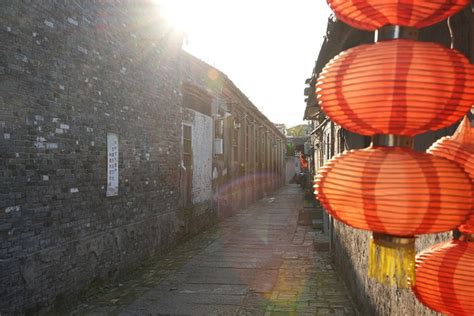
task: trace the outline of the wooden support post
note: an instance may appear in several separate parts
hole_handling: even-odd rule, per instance
[[[472,63],[474,63],[474,0],[471,0],[470,12],[469,19],[470,25],[469,44],[469,48],[470,52],[469,56],[471,64]]]

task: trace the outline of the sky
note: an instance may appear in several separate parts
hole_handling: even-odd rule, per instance
[[[310,77],[323,40],[330,11],[324,0],[179,0],[156,0],[164,10],[163,14],[170,24],[187,34],[187,42],[182,48],[225,73],[248,98],[274,123],[284,123],[289,127],[303,123],[305,105],[303,92],[305,79]]]

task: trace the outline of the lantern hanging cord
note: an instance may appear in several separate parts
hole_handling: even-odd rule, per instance
[[[452,16],[448,17],[447,22],[447,26],[449,31],[451,43],[450,48],[453,49],[454,49],[454,36],[453,29],[451,23],[451,17]]]

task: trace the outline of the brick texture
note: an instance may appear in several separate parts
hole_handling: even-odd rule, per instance
[[[183,239],[214,224],[219,216],[243,207],[279,187],[284,181],[282,175],[284,137],[225,75],[181,50],[181,37],[166,26],[152,0],[76,1],[26,1],[7,0],[0,2],[0,206],[0,314],[48,313],[55,302],[68,302],[90,286],[131,271],[147,258],[165,253]],[[232,152],[230,132],[236,124],[223,113],[225,153],[212,158],[212,189],[205,192],[209,198],[198,205],[183,207],[181,158],[182,121],[196,121],[197,112],[183,107],[183,87],[189,83],[209,94],[213,107],[220,98],[235,105],[224,109],[241,120],[238,155]],[[119,139],[119,195],[106,198],[107,175],[107,133],[116,133]],[[218,114],[214,108],[199,109],[210,118]],[[265,160],[256,156],[265,149]],[[262,173],[268,175],[261,180],[258,175]]]
[[[181,125],[179,82],[179,39],[165,29],[148,1],[11,1],[0,3],[0,79],[0,314],[33,312],[50,303],[59,295],[66,297],[76,293],[95,279],[109,277],[140,262],[144,258],[170,248],[180,236],[184,223],[177,210],[179,196],[179,172]],[[118,133],[120,179],[119,196],[105,197],[107,152],[106,138],[107,132]]]

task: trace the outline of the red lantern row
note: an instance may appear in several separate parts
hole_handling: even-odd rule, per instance
[[[318,77],[317,94],[320,106],[332,120],[348,130],[364,135],[373,136],[376,145],[366,149],[342,154],[330,160],[318,173],[315,183],[315,191],[326,210],[336,218],[349,225],[374,232],[374,238],[371,243],[369,259],[369,275],[385,283],[387,279],[400,286],[406,286],[406,280],[414,281],[414,235],[451,230],[466,220],[472,209],[472,181],[459,165],[446,159],[415,152],[408,148],[410,142],[403,143],[405,137],[449,126],[461,118],[474,103],[474,68],[462,54],[432,43],[421,43],[411,40],[394,39],[370,45],[363,45],[341,53],[329,62]],[[436,23],[454,14],[471,1],[463,0],[327,0],[338,18],[355,27],[370,30],[378,29],[384,26],[395,26],[382,30],[380,39],[386,39],[387,35],[397,34],[411,36],[416,33],[399,27],[421,28]]]

